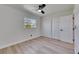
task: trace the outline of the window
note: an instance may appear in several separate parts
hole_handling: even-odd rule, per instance
[[[34,19],[24,18],[24,28],[30,29],[35,28],[36,28],[36,20]]]

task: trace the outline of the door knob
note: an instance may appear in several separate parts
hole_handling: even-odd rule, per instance
[[[60,31],[63,31],[63,29],[60,29]]]

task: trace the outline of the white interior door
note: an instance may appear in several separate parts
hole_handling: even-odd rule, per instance
[[[59,39],[66,42],[73,43],[73,22],[72,15],[68,15],[70,16],[64,16],[60,17],[59,28],[60,38]]]
[[[60,36],[59,29],[59,22],[60,18],[58,17],[53,17],[52,22],[52,38],[59,39],[59,34]]]

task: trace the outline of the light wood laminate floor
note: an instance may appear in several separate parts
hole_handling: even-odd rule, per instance
[[[51,39],[44,37],[40,37],[33,39],[19,44],[9,47],[2,49],[0,49],[0,53],[3,54],[73,54],[74,53],[73,44],[68,43],[61,41],[53,39]]]

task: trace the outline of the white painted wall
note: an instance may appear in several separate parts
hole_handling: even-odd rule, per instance
[[[56,16],[52,15],[44,17],[43,16],[42,25],[42,35],[46,37],[55,38],[66,42],[73,43],[73,33],[72,35],[73,32],[72,27],[73,29],[72,23],[73,25],[72,21],[72,17],[71,13],[69,14],[70,13],[66,14],[61,15],[60,13],[60,17],[58,14],[57,16],[55,15]],[[52,21],[52,30],[51,29],[51,19]],[[63,30],[61,33],[60,29],[64,29]],[[51,34],[51,30],[52,32],[52,36]]]
[[[76,27],[75,32],[75,53],[78,53],[79,51],[79,5],[75,5],[74,14],[75,19],[74,22]]]
[[[39,36],[40,35],[40,31],[39,30],[40,28],[39,25],[40,25],[40,20],[39,20],[40,18],[34,15],[29,13],[29,12],[23,12],[19,10],[10,7],[5,5],[0,5],[0,48],[3,48],[9,46],[10,45],[18,43],[18,42],[24,41],[29,39],[31,39],[27,36],[30,35],[32,32],[33,36],[36,36],[36,35]],[[37,23],[39,21],[39,23],[37,24],[38,27],[37,27],[37,29],[33,29],[33,32],[32,31],[28,32],[28,31],[24,31],[24,17],[29,17],[29,18],[33,18],[37,20]],[[27,34],[26,36],[25,34]],[[25,35],[25,38],[24,35]],[[25,39],[26,38],[26,39]]]
[[[42,18],[41,23],[41,36],[50,37],[51,39],[51,20],[49,16]]]

